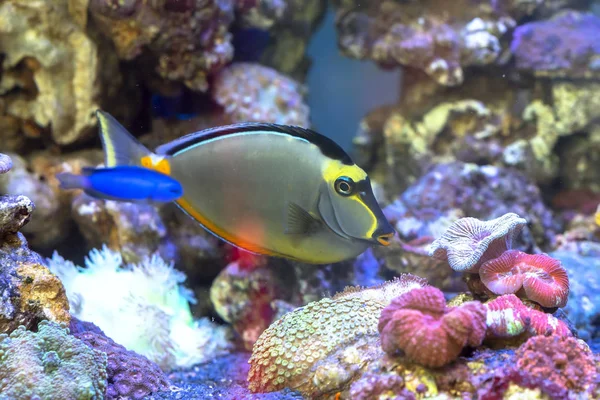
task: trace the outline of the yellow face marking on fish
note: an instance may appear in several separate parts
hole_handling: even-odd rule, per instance
[[[356,165],[348,165],[344,164],[338,160],[327,160],[322,172],[324,180],[330,185],[333,185],[337,178],[344,176],[351,178],[354,182],[358,182],[367,178],[366,172]],[[378,226],[377,218],[370,208],[361,199],[358,193],[355,193],[344,198],[357,202],[366,210],[367,210],[371,217],[371,223],[366,233],[366,237],[372,237]]]
[[[169,162],[166,158],[162,157],[158,157],[150,155],[141,157],[140,162],[143,167],[157,171],[170,176],[171,171],[171,167]]]

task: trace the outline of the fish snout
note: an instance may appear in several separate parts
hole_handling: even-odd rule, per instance
[[[394,229],[390,226],[389,227],[381,228],[377,229],[372,236],[373,239],[379,244],[385,246],[389,246],[391,243],[392,238],[394,237],[395,233]]]

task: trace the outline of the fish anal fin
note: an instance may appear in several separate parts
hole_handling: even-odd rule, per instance
[[[310,214],[309,212],[297,204],[292,202],[288,202],[285,234],[312,234],[320,230],[322,226],[321,222]]]

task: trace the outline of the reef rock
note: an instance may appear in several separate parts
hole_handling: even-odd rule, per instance
[[[412,1],[390,1],[380,0],[365,2],[353,0],[336,0],[337,16],[338,43],[344,54],[351,57],[361,59],[370,59],[385,66],[401,65],[420,69],[441,85],[452,86],[461,84],[464,79],[464,67],[487,65],[495,63],[505,49],[501,39],[503,35],[516,26],[518,20],[524,16],[534,13],[544,2],[527,2],[524,8],[520,1],[501,2],[488,0],[474,3],[468,0],[448,2],[442,0]]]
[[[233,50],[229,28],[234,16],[234,5],[232,0],[184,1],[163,1],[159,2],[139,1],[117,2],[110,0],[90,0],[89,7],[91,16],[104,34],[110,38],[114,44],[119,58],[126,60],[134,59],[144,52],[148,53],[145,61],[155,66],[156,74],[169,81],[177,81],[194,90],[205,92],[208,88],[207,78],[228,63],[233,58]]]
[[[28,248],[27,242],[22,233],[18,232],[27,222],[34,209],[33,203],[26,196],[1,196],[0,201],[0,235],[0,333],[9,333],[21,325],[33,329],[40,320],[48,320],[68,324],[70,319],[69,308],[65,290],[60,280],[45,267],[43,260],[39,255]]]
[[[328,4],[325,0],[236,0],[236,9],[241,27],[259,30],[268,35],[268,41],[264,49],[256,57],[261,63],[299,80],[303,81],[307,73],[310,62],[306,54],[309,40],[325,12]],[[241,43],[236,46],[236,53],[245,51],[245,44],[254,37],[249,30],[242,29],[239,33]]]
[[[34,1],[24,0],[3,1],[0,7],[0,51],[4,56],[2,63],[2,77],[0,81],[0,126],[4,128],[2,135],[9,149],[16,150],[23,146],[25,138],[39,138],[50,133],[54,142],[63,145],[72,143],[91,134],[96,123],[93,113],[104,99],[111,95],[121,82],[121,78],[116,57],[102,49],[86,32],[87,12],[87,1],[47,0]]]
[[[215,101],[223,107],[229,123],[246,122],[268,122],[305,127],[310,127],[309,110],[303,99],[306,89],[303,85],[270,68],[252,63],[235,63],[220,72],[215,79],[212,91]]]
[[[554,237],[559,227],[549,210],[542,201],[540,190],[522,174],[511,169],[455,162],[433,166],[395,201],[407,210],[426,210],[439,215],[449,210],[460,209],[464,215],[484,220],[496,218],[508,213],[515,213],[527,220],[528,224],[523,230],[516,243],[526,244],[526,247],[547,246],[553,243]]]
[[[583,13],[575,11],[566,11],[553,16],[550,20],[530,22],[516,28],[513,35],[511,50],[515,57],[516,67],[520,70],[530,72],[536,76],[543,77],[575,79],[582,78],[600,78],[600,43],[595,39],[600,33],[600,18],[590,13]]]

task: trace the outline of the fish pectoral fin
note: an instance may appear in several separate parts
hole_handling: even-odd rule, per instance
[[[292,202],[288,202],[285,234],[312,234],[322,229],[322,223],[314,217],[306,210],[297,204]]]

